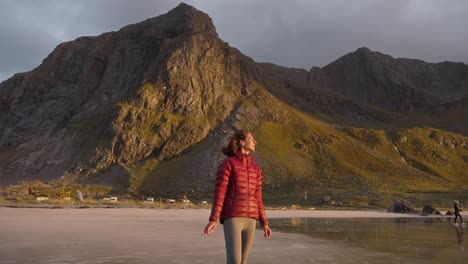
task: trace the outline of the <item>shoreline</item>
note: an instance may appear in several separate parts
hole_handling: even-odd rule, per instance
[[[315,209],[300,209],[290,210],[270,209],[266,209],[267,218],[309,217],[350,218],[362,217],[375,218],[421,217],[455,217],[452,215],[445,215],[442,211],[440,215],[422,215],[419,213],[401,213],[389,212],[384,209],[335,209],[319,209],[313,208]],[[181,207],[137,206],[133,207],[105,206],[91,206],[87,205],[75,206],[69,206],[51,205],[47,206],[41,205],[33,205],[0,205],[0,209],[55,209],[64,210],[85,209],[96,210],[100,209],[109,210],[140,210],[142,209],[158,211],[205,211],[208,216],[211,209],[209,208],[197,208],[189,207],[185,208]],[[468,215],[468,211],[466,212],[461,212],[462,216]],[[442,209],[440,210],[444,211],[447,209]]]
[[[203,234],[203,230],[208,221],[210,209],[162,209],[144,210],[145,208],[91,208],[87,210],[46,210],[49,208],[14,208],[0,207],[0,253],[3,263],[160,263],[225,263],[225,254],[223,228],[221,224],[210,237]],[[344,244],[300,234],[288,233],[276,231],[272,225],[273,231],[272,238],[268,240],[263,237],[263,230],[257,229],[255,235],[255,241],[249,259],[250,263],[348,263],[341,252],[350,250]],[[283,211],[277,210],[267,210],[267,218],[300,217],[348,218],[366,217],[394,218],[401,217],[423,217],[425,216],[389,213],[382,211],[342,211],[296,210]],[[389,255],[361,248],[353,248],[353,256],[357,258],[364,256],[375,259]],[[428,216],[433,217],[447,218],[444,216]]]

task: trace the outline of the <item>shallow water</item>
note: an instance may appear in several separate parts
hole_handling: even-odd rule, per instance
[[[468,244],[464,245],[465,238],[468,234],[468,228],[462,229],[460,225],[457,229],[451,222],[453,218],[440,217],[436,218],[429,218],[320,218],[291,218],[271,219],[270,224],[276,231],[298,233],[304,234],[312,237],[327,240],[342,246],[343,250],[336,259],[336,263],[459,263],[468,263]]]

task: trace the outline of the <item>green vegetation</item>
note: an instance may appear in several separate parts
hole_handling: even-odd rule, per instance
[[[467,181],[466,177],[468,169],[468,164],[466,160],[468,156],[468,149],[466,145],[468,138],[445,131],[429,128],[415,128],[397,131],[395,134],[395,142],[399,149],[413,166],[432,174],[439,176],[447,182],[450,186],[454,187],[466,185]]]
[[[331,196],[343,207],[386,208],[396,196],[408,199],[418,206],[422,206],[427,203],[444,206],[455,197],[466,199],[463,186],[467,186],[467,148],[463,146],[468,142],[466,137],[430,128],[417,128],[406,130],[389,131],[358,128],[336,128],[313,118],[308,114],[288,106],[281,105],[295,115],[282,122],[263,121],[254,131],[258,143],[257,150],[264,173],[265,191],[265,200],[278,207],[282,204],[317,205],[324,196]],[[307,189],[310,202],[304,202],[304,193]]]
[[[137,164],[130,166],[133,168],[130,168],[126,169],[130,172],[131,177],[130,182],[129,192],[133,195],[138,195],[138,191],[141,186],[142,183],[147,175],[151,175],[153,173],[159,162],[156,158],[152,157],[147,159],[141,164],[135,165]]]
[[[456,134],[431,128],[417,128],[397,130],[391,130],[348,127],[344,128],[332,126],[280,101],[264,90],[257,90],[241,102],[239,110],[238,124],[251,130],[258,141],[255,157],[262,168],[264,178],[264,198],[267,206],[278,207],[296,204],[305,207],[318,207],[324,197],[330,196],[335,202],[332,208],[387,208],[396,197],[406,199],[421,207],[428,203],[447,207],[447,201],[468,198],[462,186],[468,186],[468,180],[466,176],[468,155],[466,146],[467,138]],[[175,196],[189,195],[193,199],[206,199],[211,197],[216,164],[201,164],[200,169],[212,168],[201,178],[192,176],[191,172],[199,168],[187,168],[195,160],[204,163],[204,153],[212,153],[220,141],[220,137],[212,136],[204,139],[186,150],[180,155],[171,159],[159,160],[155,157],[150,157],[129,167],[132,177],[129,192],[134,195]],[[203,127],[212,125],[213,120],[201,118],[188,118],[181,122],[192,128],[191,133],[182,132],[188,138],[200,134]],[[185,142],[174,142],[172,148],[180,148]],[[307,190],[308,201],[304,201],[304,194]]]
[[[422,206],[427,203],[442,206],[455,198],[461,200],[468,198],[465,186],[468,186],[468,138],[454,133],[427,127],[374,129],[358,127],[339,127],[320,120],[279,100],[254,80],[247,84],[248,92],[241,98],[232,97],[236,106],[232,113],[234,120],[228,121],[225,116],[231,106],[226,106],[222,100],[214,102],[210,109],[203,109],[203,114],[176,114],[169,110],[156,110],[161,97],[159,85],[146,84],[138,89],[139,98],[132,101],[123,101],[117,104],[118,114],[113,124],[114,134],[109,142],[98,142],[104,138],[94,134],[95,130],[101,130],[111,112],[93,115],[74,122],[71,126],[81,136],[90,134],[89,146],[101,145],[103,150],[103,169],[117,162],[130,175],[126,202],[128,206],[142,206],[134,199],[148,196],[168,198],[179,198],[186,195],[195,200],[210,200],[216,167],[223,157],[219,152],[220,144],[227,136],[216,126],[231,122],[228,126],[244,127],[252,131],[258,142],[255,158],[262,168],[264,183],[264,196],[267,206],[280,207],[294,204],[306,207],[318,207],[327,196],[334,200],[333,208],[386,208],[397,196],[409,200],[416,206]],[[64,198],[55,194],[63,191],[72,193],[71,199],[77,200],[76,191],[77,187],[49,186],[37,190],[43,192],[62,204]],[[88,202],[103,205],[99,197],[110,194],[114,191],[90,186],[80,186],[85,197],[94,197]],[[10,201],[9,197],[15,197],[16,201],[37,203],[23,192],[10,186],[6,195],[2,195],[4,201]],[[118,149],[114,150],[109,147],[111,141],[118,142]],[[292,96],[292,100],[303,103],[302,99]],[[206,158],[214,153],[219,156]],[[307,191],[307,201],[303,200]]]

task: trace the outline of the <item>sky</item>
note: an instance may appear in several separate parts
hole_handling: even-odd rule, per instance
[[[468,64],[468,1],[463,0],[249,0],[187,0],[185,2],[206,13],[212,18],[220,37],[241,52],[259,62],[269,62],[288,67],[303,68],[308,70],[313,66],[322,67],[344,55],[361,47],[366,47],[395,57],[413,58],[431,62],[453,61]],[[172,0],[0,0],[0,81],[7,79],[17,72],[29,71],[38,66],[45,57],[61,42],[73,40],[81,36],[94,36],[106,32],[118,30],[126,25],[135,23],[166,13],[181,2]]]

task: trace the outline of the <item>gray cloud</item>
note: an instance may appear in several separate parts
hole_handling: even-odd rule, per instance
[[[213,17],[223,38],[254,59],[264,61],[273,61],[282,65],[308,68],[314,65],[323,66],[351,51],[363,46],[397,57],[417,58],[433,62],[448,60],[468,62],[468,32],[463,29],[468,23],[468,19],[465,15],[468,10],[468,2],[462,1],[393,0],[327,1],[276,1],[260,0],[249,4],[237,1],[229,5],[230,14],[225,13],[226,5],[218,4],[219,8],[214,10]]]
[[[468,23],[468,2],[461,0],[353,0],[331,0],[327,1],[307,0],[282,1],[278,0],[243,0],[231,1],[209,0],[190,0],[186,2],[211,16],[221,38],[257,61],[266,61],[285,66],[304,68],[308,69],[312,66],[323,66],[342,56],[363,46],[397,57],[417,58],[431,62],[450,61],[468,62],[468,31],[464,28]],[[165,13],[179,4],[179,1],[164,0],[98,0],[65,1],[55,0],[25,0],[19,1],[5,0],[0,3],[0,35],[3,39],[0,43],[0,80],[4,80],[14,72],[30,70],[34,67],[61,42],[71,40],[84,35],[98,35],[104,32],[117,30],[123,26]]]
[[[7,6],[12,2],[8,1],[6,3],[8,11],[2,7],[1,9],[0,36],[2,36],[2,40],[0,42],[0,73],[5,74],[9,74],[36,66],[40,61],[50,50],[50,44],[56,42],[46,31],[37,24],[33,23],[27,23],[24,18],[24,15],[20,6]]]

